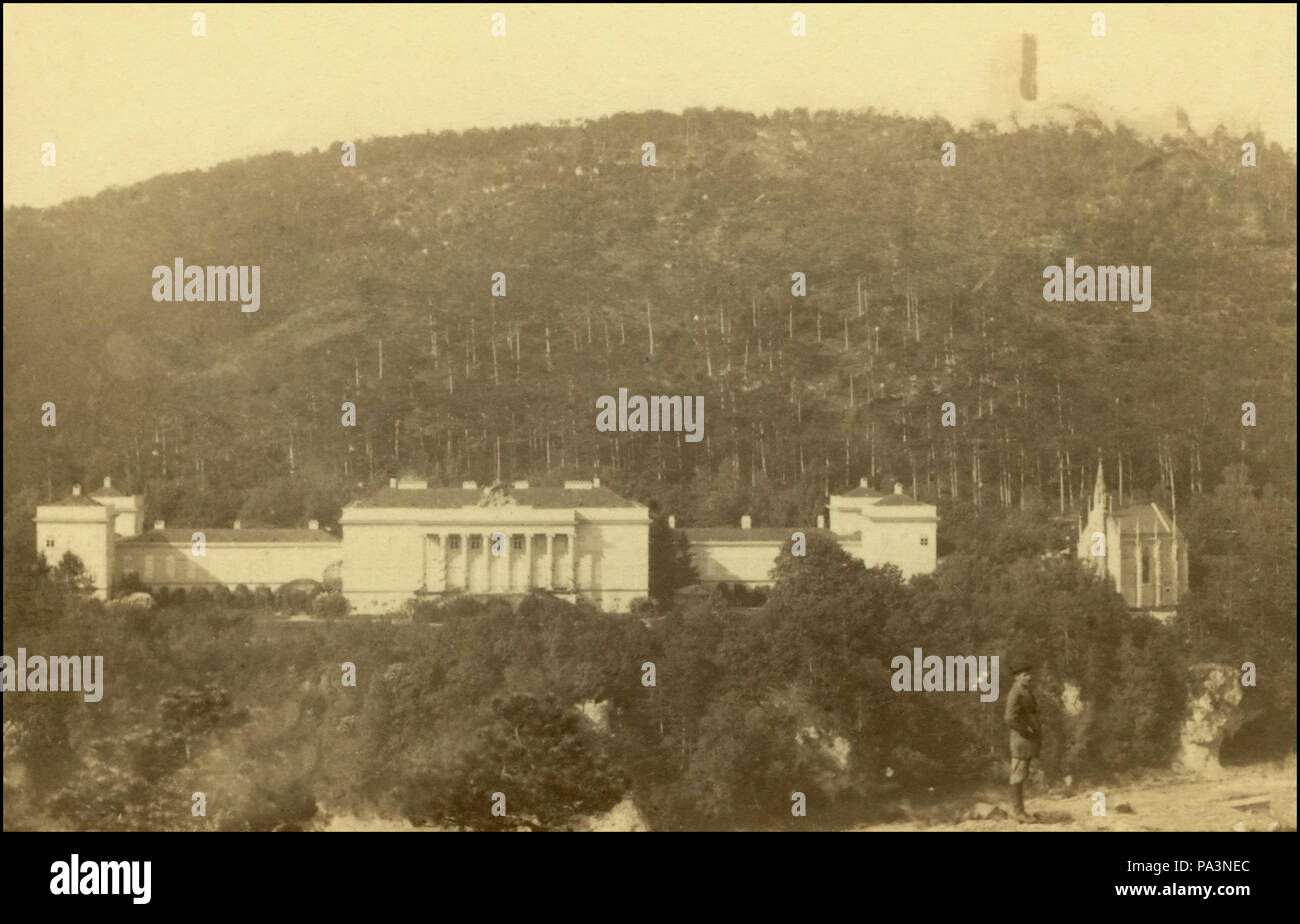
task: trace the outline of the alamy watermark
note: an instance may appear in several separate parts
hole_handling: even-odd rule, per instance
[[[260,266],[184,266],[182,258],[176,257],[172,268],[161,264],[153,268],[152,277],[155,281],[152,292],[154,302],[226,302],[241,302],[241,312],[250,313],[258,311],[260,306]]]
[[[57,895],[131,895],[134,904],[148,904],[151,898],[151,861],[79,861],[79,855],[74,853],[68,861],[55,861],[49,871],[54,874],[50,883],[50,893]]]
[[[609,395],[603,395],[596,399],[596,429],[601,432],[621,431],[630,432],[685,432],[685,441],[694,443],[703,440],[704,396],[629,396],[627,388],[619,388],[617,399]]]
[[[7,692],[83,692],[85,702],[99,702],[103,695],[103,656],[52,656],[48,657],[36,655],[29,658],[25,648],[19,648],[16,660],[8,655],[0,656],[0,690]]]
[[[895,656],[890,663],[895,672],[891,678],[891,688],[898,692],[962,692],[979,690],[981,702],[995,702],[999,696],[999,656],[922,656],[922,648],[914,648],[912,659],[904,655]]]
[[[1064,270],[1058,266],[1047,266],[1042,275],[1047,281],[1043,289],[1044,300],[1050,302],[1132,302],[1132,312],[1147,312],[1151,307],[1151,266],[1075,266],[1074,258],[1066,258]]]

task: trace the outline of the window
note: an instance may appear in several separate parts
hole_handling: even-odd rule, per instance
[[[1150,583],[1150,554],[1148,549],[1143,548],[1141,554],[1141,583]]]
[[[470,536],[470,549],[474,551],[481,550],[483,537],[477,533]]]
[[[522,551],[525,547],[525,536],[521,534],[514,534],[512,538],[511,546],[513,550]]]
[[[461,547],[461,536],[457,534],[448,536],[448,550],[459,550]]]
[[[52,538],[47,538],[45,541],[45,546],[48,548],[53,548],[55,545],[55,540]]]
[[[921,536],[920,539],[920,545],[924,547],[928,545],[928,536]]]
[[[144,555],[143,576],[144,580],[149,581],[153,579],[154,575],[154,557],[149,554]]]

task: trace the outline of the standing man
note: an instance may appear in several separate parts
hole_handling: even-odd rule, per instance
[[[1010,782],[1014,817],[1019,821],[1029,821],[1033,820],[1024,807],[1024,784],[1030,773],[1032,761],[1039,757],[1041,748],[1041,730],[1036,701],[1031,689],[1031,664],[1026,660],[1012,661],[1012,670],[1015,679],[1007,701],[1004,718],[1010,732],[1011,769]]]

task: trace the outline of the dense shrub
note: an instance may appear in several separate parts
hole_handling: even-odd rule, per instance
[[[350,605],[347,599],[342,593],[331,592],[317,595],[312,603],[312,609],[315,615],[324,618],[337,618],[345,616],[350,612]]]
[[[138,592],[148,592],[147,587],[136,572],[130,570],[121,575],[115,585],[113,593],[114,598]]]

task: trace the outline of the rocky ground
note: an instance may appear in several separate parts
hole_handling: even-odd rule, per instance
[[[1297,781],[1295,757],[1286,761],[1224,769],[1194,776],[1172,773],[1154,774],[1097,785],[1079,785],[1049,790],[1034,782],[1027,791],[1026,809],[1037,817],[1035,823],[1019,824],[1010,817],[1007,794],[994,789],[936,800],[925,806],[904,805],[905,819],[879,824],[856,827],[855,831],[1036,831],[1295,831]],[[1106,815],[1093,815],[1094,792],[1105,794]]]

